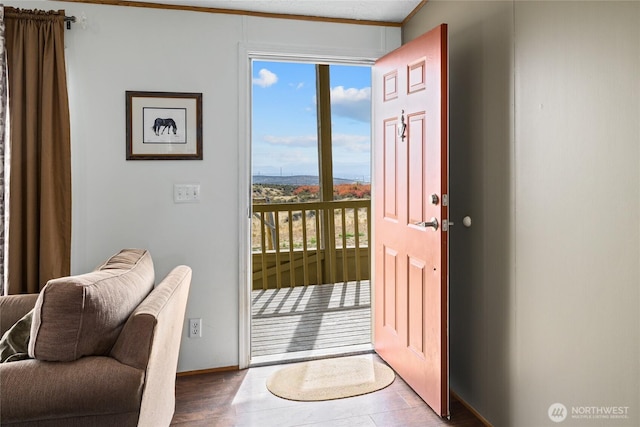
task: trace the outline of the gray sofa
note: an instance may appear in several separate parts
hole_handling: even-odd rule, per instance
[[[38,295],[0,296],[0,329],[2,334],[33,308],[28,351],[29,359],[0,364],[0,422],[2,426],[169,426],[175,407],[175,380],[181,336],[184,329],[184,316],[191,278],[191,269],[186,266],[177,266],[156,287],[151,255],[145,250],[126,249],[110,258],[92,273],[51,280]]]

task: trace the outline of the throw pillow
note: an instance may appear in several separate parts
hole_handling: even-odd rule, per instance
[[[72,361],[84,356],[95,355],[107,355],[117,339],[122,328],[131,313],[150,292],[154,284],[154,269],[150,254],[146,250],[134,249],[125,249],[109,259],[95,271],[86,274],[50,280],[42,290],[35,304],[28,353],[32,358],[50,361]]]
[[[28,354],[28,346],[33,313],[33,309],[32,309],[9,329],[4,334],[0,340],[0,363],[11,362],[30,358]]]

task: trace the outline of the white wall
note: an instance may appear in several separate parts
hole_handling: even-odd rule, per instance
[[[403,42],[409,41],[441,22],[449,23],[450,41],[451,211],[454,222],[469,213],[474,219],[472,229],[453,228],[451,236],[451,387],[496,426],[555,426],[546,413],[552,403],[563,403],[570,413],[561,426],[637,426],[640,422],[640,2],[539,2],[445,1],[431,0],[403,29]],[[574,419],[570,411],[612,406],[629,407],[626,419]]]
[[[240,110],[239,95],[246,77],[239,75],[239,45],[267,44],[287,50],[341,55],[345,52],[368,52],[379,56],[400,45],[400,29],[367,26],[304,22],[203,13],[45,1],[5,1],[5,5],[27,8],[64,9],[68,15],[87,16],[87,29],[77,24],[66,33],[67,61],[72,131],[73,205],[72,272],[81,273],[93,268],[108,256],[124,247],[140,247],[149,249],[154,260],[158,280],[177,264],[187,264],[193,268],[193,279],[186,317],[203,317],[203,338],[190,339],[183,337],[178,370],[185,371],[238,365],[239,327],[238,323],[239,263],[239,226],[243,217],[238,208],[241,198],[249,198],[249,193],[240,187],[238,171],[241,166],[241,135],[248,116]],[[144,91],[203,92],[203,113],[204,161],[125,161],[125,94],[127,90]],[[201,184],[201,202],[197,204],[173,204],[173,183],[196,182]]]

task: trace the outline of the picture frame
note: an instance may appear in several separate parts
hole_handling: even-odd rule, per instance
[[[202,143],[202,93],[126,91],[126,160],[203,160]]]

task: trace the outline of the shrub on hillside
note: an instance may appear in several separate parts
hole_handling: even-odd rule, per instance
[[[353,198],[362,199],[366,199],[370,198],[370,194],[371,190],[370,184],[341,184],[334,187],[334,198],[337,199]]]

